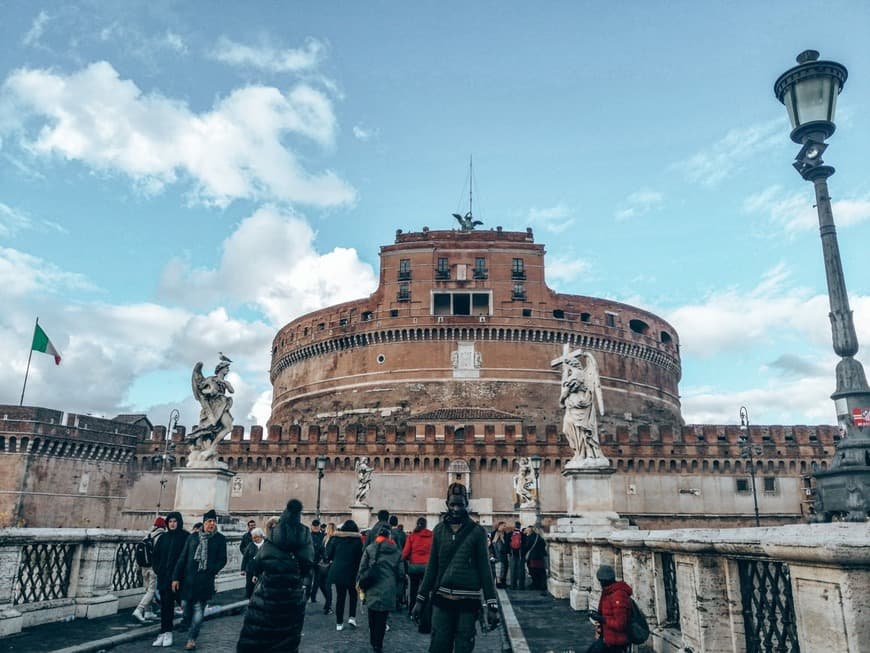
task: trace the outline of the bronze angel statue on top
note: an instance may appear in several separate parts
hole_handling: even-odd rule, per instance
[[[218,442],[232,431],[233,419],[230,409],[234,401],[227,393],[234,394],[234,389],[226,377],[232,361],[221,353],[219,362],[214,369],[214,375],[205,377],[202,372],[203,363],[198,361],[194,367],[191,380],[193,394],[201,406],[199,423],[187,437],[193,441],[188,467],[202,466],[211,461],[216,456]]]
[[[479,220],[474,220],[471,212],[470,211],[464,215],[456,214],[452,214],[455,219],[459,222],[462,231],[473,231],[476,226],[484,224]]]

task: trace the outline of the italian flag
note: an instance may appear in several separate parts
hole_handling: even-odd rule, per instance
[[[35,328],[32,345],[32,350],[48,354],[54,357],[56,365],[59,365],[61,361],[61,356],[44,331],[37,322]]]

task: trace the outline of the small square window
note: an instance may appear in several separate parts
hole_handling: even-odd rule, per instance
[[[750,484],[749,479],[745,478],[736,478],[736,491],[739,493],[748,493],[750,490]]]
[[[532,309],[528,308],[524,308],[523,307],[522,312],[523,317],[531,317],[532,315]]]
[[[763,480],[763,488],[764,492],[769,493],[776,493],[776,477],[765,477]]]
[[[607,327],[615,327],[615,314],[611,313],[606,313],[605,315],[606,321],[606,323],[605,321]]]
[[[397,309],[391,309],[390,312],[390,316],[391,318],[395,318],[399,316],[399,310]]]

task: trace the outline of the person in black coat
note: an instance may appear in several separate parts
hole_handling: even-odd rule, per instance
[[[526,530],[525,554],[524,555],[531,579],[532,583],[531,587],[541,591],[546,595],[546,582],[547,570],[546,566],[547,556],[547,551],[546,542],[542,536],[536,532],[534,526],[528,526]]]
[[[153,563],[152,567],[157,575],[157,587],[160,594],[160,607],[161,629],[154,646],[171,646],[173,642],[173,629],[174,607],[178,597],[172,589],[172,583],[175,566],[181,556],[189,534],[183,527],[183,518],[179,512],[169,512],[166,517],[167,531],[157,541],[154,548]]]
[[[255,576],[253,563],[256,555],[263,543],[265,538],[265,534],[263,530],[259,528],[254,528],[249,534],[251,537],[251,541],[243,552],[241,567],[246,578],[245,589],[246,599],[250,599],[253,593]]]
[[[349,599],[348,625],[356,628],[357,594],[355,588],[355,583],[359,566],[363,551],[363,546],[357,524],[352,520],[347,520],[330,538],[326,548],[325,557],[331,564],[328,574],[328,583],[336,586],[336,602],[335,606],[336,624],[336,629],[340,631],[344,628],[343,620],[344,616],[345,597]]]
[[[196,641],[202,625],[206,603],[215,594],[215,578],[227,562],[227,547],[225,537],[217,531],[217,517],[214,510],[208,510],[203,517],[203,531],[188,538],[181,555],[175,566],[172,584],[173,591],[181,591],[181,597],[188,602],[191,612],[191,621],[186,650],[196,649]]]
[[[301,523],[302,503],[291,498],[278,521],[267,533],[267,538],[254,559],[252,570],[258,580],[247,610],[236,649],[238,653],[265,653],[271,651],[285,653],[296,653],[299,649],[306,608],[306,590],[302,579],[307,579],[314,563],[314,552],[310,530]]]

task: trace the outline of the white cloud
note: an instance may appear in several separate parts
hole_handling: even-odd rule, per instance
[[[590,265],[587,261],[580,259],[555,258],[547,262],[547,275],[548,281],[560,282],[571,282],[576,280],[590,269]]]
[[[325,48],[321,42],[315,39],[308,39],[302,48],[290,48],[281,49],[264,42],[256,46],[245,45],[234,41],[226,37],[221,37],[210,54],[216,60],[235,66],[254,68],[272,72],[300,72],[315,68],[321,61]]]
[[[564,231],[574,223],[573,212],[568,206],[561,202],[551,207],[541,208],[533,207],[529,209],[528,216],[528,220],[533,224],[539,225],[546,230],[555,233],[560,233]]]
[[[0,236],[8,236],[22,229],[28,228],[31,224],[30,220],[26,215],[4,203],[0,202]]]
[[[272,207],[263,207],[241,222],[237,230],[224,241],[220,264],[215,268],[192,268],[184,261],[175,259],[166,266],[161,282],[161,293],[183,303],[212,303],[222,296],[240,303],[250,303],[266,314],[274,325],[280,325],[304,313],[329,305],[367,296],[377,286],[377,277],[371,266],[361,261],[354,249],[340,248],[321,254],[314,249],[314,233],[304,220]]]
[[[691,156],[687,160],[675,163],[673,167],[682,172],[688,181],[708,186],[714,186],[740,169],[744,163],[756,157],[759,153],[774,147],[782,142],[782,134],[787,131],[781,118],[743,128],[733,129],[715,143]]]
[[[118,171],[132,178],[142,188],[157,192],[166,184],[176,183],[180,175],[187,175],[195,182],[193,197],[222,207],[239,198],[280,200],[326,206],[348,203],[355,199],[355,191],[332,171],[312,175],[303,169],[293,151],[283,143],[288,133],[301,136],[327,148],[333,144],[337,124],[329,98],[303,83],[284,93],[273,87],[253,86],[238,89],[216,103],[212,111],[196,114],[183,103],[154,93],[145,95],[132,81],[122,79],[108,62],[97,62],[67,77],[42,70],[21,69],[11,74],[3,86],[4,96],[18,105],[24,117],[20,124],[24,146],[38,156],[56,155],[85,163],[99,170]],[[24,126],[42,122],[37,134],[29,135]]]
[[[814,200],[811,193],[803,192],[788,193],[779,186],[774,185],[750,196],[744,201],[743,208],[746,213],[764,215],[769,222],[791,235],[801,232],[818,229],[818,214],[813,204]],[[848,227],[870,219],[870,197],[859,197],[850,199],[836,200],[831,203],[835,222],[838,227]]]
[[[30,30],[26,33],[22,39],[22,44],[26,46],[34,46],[39,45],[39,42],[44,31],[45,25],[49,22],[50,18],[46,11],[41,10],[32,23]]]
[[[630,194],[615,213],[614,216],[617,221],[625,220],[642,216],[659,207],[664,202],[664,195],[660,192],[646,189]]]
[[[376,134],[376,132],[370,129],[366,128],[361,125],[355,125],[352,130],[355,138],[363,142],[367,142],[373,138]]]
[[[93,284],[83,275],[65,271],[42,259],[11,248],[0,247],[0,299],[8,300],[27,296],[34,293],[56,292],[66,290],[95,290]],[[9,310],[8,306],[3,310]]]

